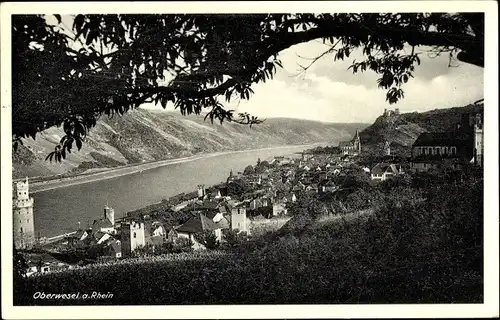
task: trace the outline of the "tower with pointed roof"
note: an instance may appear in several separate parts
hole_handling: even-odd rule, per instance
[[[33,198],[29,196],[29,185],[28,177],[23,181],[18,182],[14,185],[13,204],[13,228],[14,244],[17,249],[28,249],[32,247],[35,241],[34,221],[33,210],[34,202]]]
[[[353,144],[354,148],[357,152],[359,155],[361,152],[361,143],[358,129],[357,128],[353,139]]]

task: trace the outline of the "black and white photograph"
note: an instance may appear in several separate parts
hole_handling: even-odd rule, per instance
[[[2,121],[2,318],[13,318],[233,318],[356,317],[359,306],[366,317],[498,316],[498,28],[496,1],[409,1],[412,5],[389,1],[347,2],[255,2],[229,3],[217,2],[144,3],[2,3]],[[382,314],[380,307],[402,307]],[[150,313],[150,306],[166,308]],[[130,305],[145,311],[129,311]]]

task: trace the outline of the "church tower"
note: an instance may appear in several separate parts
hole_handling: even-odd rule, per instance
[[[18,182],[14,185],[13,204],[13,228],[14,244],[17,249],[27,249],[32,247],[35,241],[34,223],[33,214],[33,207],[34,201],[32,197],[29,197],[29,185],[28,178],[25,179],[27,180]]]
[[[359,155],[361,152],[361,143],[358,129],[357,128],[353,139],[353,145],[355,150]]]

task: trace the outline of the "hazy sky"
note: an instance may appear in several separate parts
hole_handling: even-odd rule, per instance
[[[228,107],[239,112],[247,112],[260,118],[279,117],[289,117],[332,122],[373,122],[386,108],[390,109],[399,108],[401,112],[421,112],[438,108],[445,108],[463,106],[483,98],[483,68],[463,63],[456,60],[452,61],[452,67],[448,67],[449,59],[447,54],[437,57],[432,57],[425,51],[421,56],[421,65],[417,67],[413,78],[402,87],[406,97],[395,105],[389,105],[385,99],[386,91],[377,87],[378,75],[370,71],[354,74],[348,68],[354,59],[360,61],[363,57],[357,51],[344,61],[333,61],[333,55],[326,55],[301,74],[299,64],[305,66],[310,64],[311,60],[329,48],[320,41],[313,41],[308,43],[297,45],[281,52],[280,56],[284,69],[278,69],[275,79],[251,86],[255,93],[250,99],[233,102]]]
[[[421,55],[421,65],[416,68],[413,79],[404,85],[405,98],[394,105],[389,105],[385,100],[386,91],[377,87],[378,75],[370,71],[354,74],[348,69],[354,58],[359,62],[363,57],[359,54],[352,55],[345,61],[333,61],[333,55],[324,56],[305,72],[297,75],[301,71],[298,64],[307,65],[312,61],[301,58],[314,58],[328,48],[318,40],[292,47],[284,51],[280,55],[284,69],[279,70],[275,80],[254,86],[254,97],[249,101],[240,101],[237,111],[245,111],[260,117],[286,116],[331,122],[372,122],[383,112],[384,108],[392,109],[397,107],[403,112],[423,111],[435,109],[467,105],[483,97],[483,69],[478,67],[456,61],[451,62],[454,67],[448,67],[449,58],[446,54],[436,58],[428,57],[427,52]]]
[[[275,79],[251,86],[255,93],[250,100],[236,101],[227,106],[239,112],[247,112],[260,118],[277,117],[289,117],[332,122],[372,122],[383,112],[384,108],[392,109],[397,107],[402,112],[424,111],[440,108],[463,106],[483,98],[483,69],[469,64],[462,63],[456,60],[452,62],[453,67],[448,67],[449,59],[447,54],[437,57],[429,57],[427,53],[420,54],[421,65],[417,67],[413,78],[402,87],[406,97],[395,105],[389,105],[385,99],[386,91],[377,87],[378,75],[370,71],[354,74],[348,68],[354,59],[360,61],[364,58],[359,51],[353,53],[345,61],[333,61],[333,54],[326,55],[301,74],[299,64],[305,66],[311,64],[311,60],[329,48],[319,40],[290,47],[279,54],[284,68],[277,71]],[[66,26],[71,26],[73,18],[69,16],[62,16]],[[149,105],[145,107],[162,110],[160,106]],[[166,110],[173,110],[173,106],[169,103]],[[54,18],[49,16],[48,20],[54,23]]]

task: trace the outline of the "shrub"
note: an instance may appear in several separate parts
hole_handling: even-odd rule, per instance
[[[205,246],[208,249],[214,249],[218,248],[220,244],[214,231],[205,231],[194,235],[195,239],[201,244]]]

